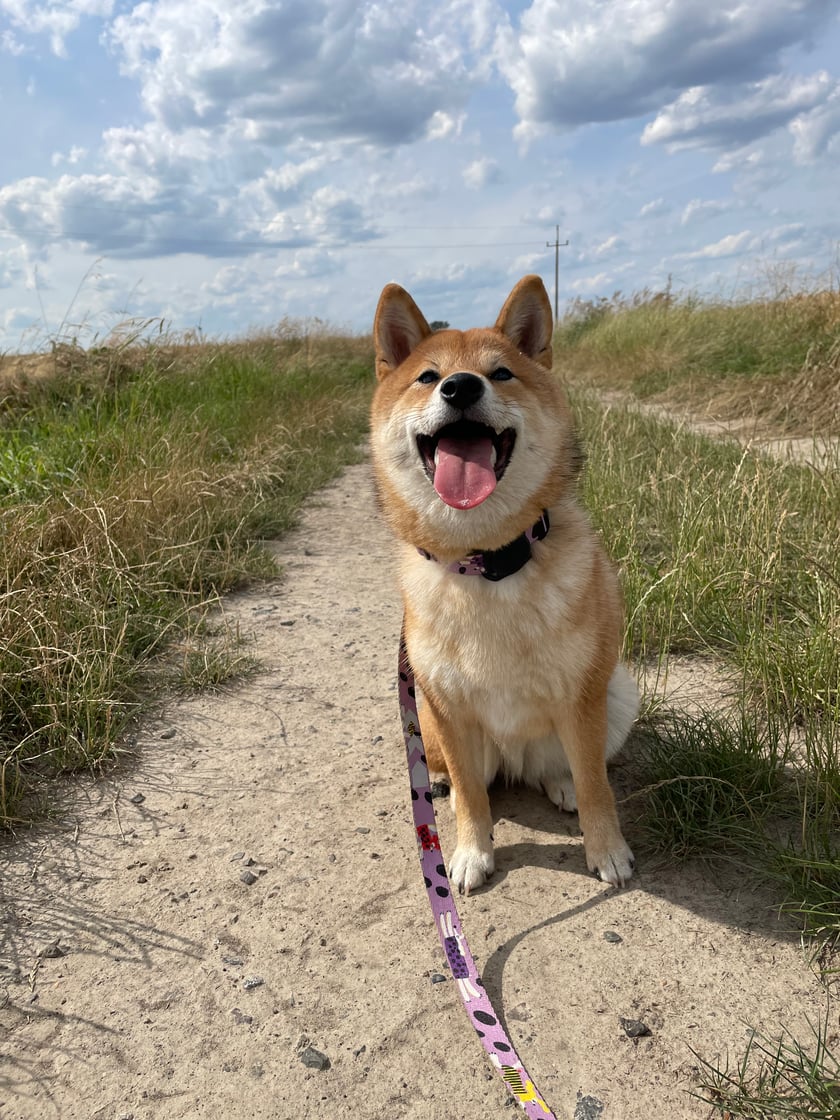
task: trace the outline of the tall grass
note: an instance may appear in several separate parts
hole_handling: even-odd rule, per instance
[[[54,368],[42,379],[7,380],[0,390],[0,818],[9,823],[21,812],[21,800],[37,774],[95,763],[112,752],[142,695],[141,682],[153,658],[177,636],[195,630],[208,603],[241,581],[270,573],[271,565],[257,542],[290,527],[305,497],[357,456],[366,425],[371,363],[367,342],[308,331],[296,332],[286,323],[278,333],[241,343],[115,347],[86,353],[67,346],[53,354]]]
[[[623,406],[604,407],[591,392],[576,392],[573,399],[585,441],[591,449],[584,496],[622,571],[627,605],[627,651],[633,657],[666,670],[672,654],[692,654],[728,663],[733,692],[730,715],[681,714],[665,726],[653,725],[646,754],[653,793],[645,812],[645,827],[658,846],[672,853],[731,848],[733,835],[748,853],[761,852],[765,873],[781,879],[787,904],[814,931],[840,938],[840,560],[837,551],[837,527],[840,523],[840,472],[793,465],[682,430]],[[774,810],[788,823],[767,831]]]
[[[721,699],[711,695],[700,710],[651,706],[637,741],[643,785],[639,823],[648,848],[675,858],[726,861],[776,887],[780,907],[799,919],[827,985],[836,973],[840,936],[840,555],[840,452],[818,468],[781,462],[728,441],[713,440],[639,411],[625,398],[606,405],[597,391],[577,387],[571,397],[590,456],[583,494],[622,572],[627,604],[626,652],[654,670],[648,678],[661,683],[675,654],[725,665],[732,694]],[[724,1116],[771,1120],[783,1116],[824,1117],[840,1115],[838,1060],[830,1032],[821,1027],[812,1046],[785,1035],[776,1040],[756,1036],[742,1059],[721,1068],[704,1061],[700,1084],[703,1098]],[[611,371],[611,386],[621,382],[621,371]]]
[[[617,292],[612,298],[572,302],[554,335],[559,364],[574,381],[627,390],[637,396],[699,405],[711,403],[719,416],[761,419],[788,433],[839,435],[840,426],[840,292],[833,290],[773,294],[759,298],[709,300],[689,294],[643,292],[628,298]]]

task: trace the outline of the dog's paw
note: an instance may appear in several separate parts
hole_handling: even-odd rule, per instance
[[[544,782],[545,791],[550,800],[561,810],[565,812],[575,812],[577,808],[577,798],[573,780],[571,774],[553,778]]]
[[[590,852],[587,848],[587,865],[590,871],[594,872],[601,880],[614,886],[624,886],[631,879],[635,863],[633,852],[622,838],[619,843],[614,844],[610,849],[602,852]]]
[[[493,873],[495,868],[493,850],[484,851],[476,847],[457,846],[454,852],[448,870],[449,877],[452,887],[460,893],[467,894],[472,890],[482,886]]]

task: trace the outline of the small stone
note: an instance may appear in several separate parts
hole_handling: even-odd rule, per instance
[[[239,876],[240,881],[250,886],[258,881],[258,876],[252,872],[246,869],[241,872]]]
[[[430,975],[430,980],[432,984],[437,984],[446,982],[447,977],[439,973],[434,973]]]
[[[600,1100],[590,1095],[584,1097],[579,1090],[577,1093],[577,1101],[574,1114],[574,1120],[599,1120],[603,1113],[605,1105]]]
[[[281,626],[290,627],[295,625],[296,620],[292,619],[282,620],[280,623]]]
[[[238,1024],[250,1025],[253,1021],[253,1017],[249,1015],[242,1013],[239,1008],[233,1008],[231,1014],[234,1020]]]
[[[258,976],[247,977],[243,982],[243,990],[252,990],[263,985],[265,981],[262,977]]]
[[[639,1038],[651,1035],[651,1030],[641,1021],[622,1017],[620,1020],[621,1025],[628,1037],[633,1038]]]
[[[311,1046],[307,1046],[299,1055],[300,1061],[307,1067],[321,1071],[329,1069],[331,1064],[329,1058],[324,1054]]]
[[[138,805],[143,803],[145,800],[145,795],[140,792],[136,793],[129,799],[131,803]]]
[[[244,962],[241,957],[233,956],[223,956],[222,961],[226,964],[233,967],[242,966]]]
[[[245,855],[245,851],[241,851],[233,854],[230,858],[230,862],[235,862],[239,861],[243,859]]]
[[[603,935],[604,940],[610,943],[621,943],[623,940],[621,936],[616,932],[611,930],[606,930]]]
[[[56,959],[66,956],[69,950],[60,945],[59,939],[56,939],[37,951],[36,956],[42,959]]]
[[[363,826],[359,826],[353,831],[358,834],[365,835],[370,833],[370,829]]]
[[[148,882],[148,878],[146,875],[140,874],[137,879],[138,884],[144,884]]]
[[[175,737],[177,733],[176,728],[168,728],[160,734],[159,738],[162,740],[169,740]]]

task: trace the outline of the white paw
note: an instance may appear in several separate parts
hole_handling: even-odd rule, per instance
[[[495,868],[493,850],[484,851],[476,847],[457,846],[454,852],[448,868],[449,878],[453,888],[460,893],[469,894],[471,890],[475,889],[483,885],[488,877],[492,875]]]
[[[622,839],[611,848],[602,852],[586,852],[588,868],[599,876],[601,880],[615,886],[624,886],[632,876],[635,864],[633,853],[627,844]]]
[[[573,780],[571,775],[554,778],[544,783],[546,793],[550,800],[561,810],[567,812],[575,812],[577,808],[577,799]]]

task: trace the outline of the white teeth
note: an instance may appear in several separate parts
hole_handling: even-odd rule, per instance
[[[491,464],[494,468],[497,460],[497,453],[495,445],[493,445],[491,453]]]
[[[434,463],[436,467],[438,465],[439,455],[439,448],[436,446],[434,453]]]

